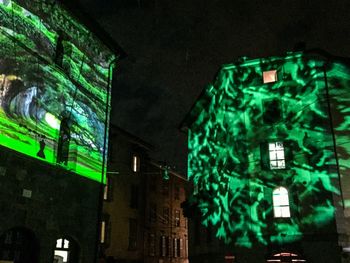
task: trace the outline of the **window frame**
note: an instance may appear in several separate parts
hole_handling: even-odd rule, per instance
[[[272,170],[285,170],[286,168],[286,153],[284,143],[283,141],[276,141],[272,142],[268,142],[267,145],[268,153],[269,165],[269,169]],[[274,152],[276,157],[275,159],[271,159],[271,152]],[[282,156],[278,156],[278,152],[283,152],[283,158],[280,157]],[[270,145],[273,145],[274,143],[275,147],[273,150],[271,150]],[[272,162],[276,162],[276,166],[274,166],[273,167]],[[283,164],[279,166],[279,162],[283,162]],[[281,146],[276,145],[278,144],[281,144]]]
[[[279,186],[272,190],[272,198],[273,212],[274,218],[291,218],[290,200],[289,196],[289,192],[287,188],[283,186]],[[279,193],[276,194],[277,190]],[[282,194],[281,191],[282,191],[284,192]],[[275,212],[278,211],[278,214]],[[283,214],[287,212],[287,214]],[[287,208],[288,210],[285,209]]]

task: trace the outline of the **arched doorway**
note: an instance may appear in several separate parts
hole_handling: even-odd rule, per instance
[[[304,258],[299,255],[295,253],[285,252],[281,252],[275,254],[268,259],[267,260],[266,262],[269,263],[275,262],[276,263],[298,263],[305,263],[307,262]]]
[[[38,242],[33,232],[26,228],[18,227],[19,228],[14,228],[7,231],[0,236],[0,260],[7,261],[12,261],[18,263],[24,263],[31,262],[35,263],[38,262],[38,257],[39,247]]]
[[[54,252],[54,258],[53,263],[77,263],[79,258],[79,247],[77,243],[72,239],[67,237],[63,237],[56,240],[56,242]]]

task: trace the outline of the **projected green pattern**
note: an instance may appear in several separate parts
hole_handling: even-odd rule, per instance
[[[0,0],[0,140],[2,145],[23,153],[56,164],[57,146],[61,120],[64,115],[69,118],[71,125],[71,137],[69,151],[68,169],[91,179],[99,181],[103,180],[101,173],[102,169],[104,140],[105,120],[109,117],[106,113],[107,97],[108,74],[113,55],[95,40],[87,30],[70,18],[66,12],[54,5],[45,4],[45,2],[28,3],[28,1],[20,1]],[[58,32],[70,33],[74,36],[67,37],[63,40],[64,52],[62,70],[53,64],[58,36]],[[44,158],[37,155],[40,148],[40,141],[45,142]],[[27,5],[27,9],[21,7]],[[34,15],[29,9],[38,15]]]
[[[245,62],[241,64],[224,66],[218,75],[214,84],[206,89],[206,99],[198,100],[192,113],[196,111],[195,120],[189,128],[189,178],[198,188],[198,193],[192,196],[191,201],[199,207],[203,225],[213,224],[217,229],[216,236],[226,242],[250,248],[253,244],[284,243],[293,242],[301,239],[303,235],[313,231],[320,231],[334,220],[335,206],[331,195],[339,195],[338,176],[334,169],[335,163],[326,96],[325,77],[321,61],[305,59],[298,53],[282,60],[277,58]],[[276,170],[264,169],[262,163],[261,145],[277,141],[284,142],[286,154],[287,169]],[[291,217],[285,219],[273,218],[272,191],[279,186],[287,187],[289,194]],[[280,99],[283,115],[275,124],[266,124],[263,120],[263,102],[273,99]],[[347,84],[339,82],[340,72],[336,65],[329,69],[328,85],[334,86],[338,82],[338,91]],[[277,69],[279,81],[263,85],[262,76],[263,71]],[[337,128],[340,130],[349,128],[350,117]],[[344,140],[349,141],[344,134]]]

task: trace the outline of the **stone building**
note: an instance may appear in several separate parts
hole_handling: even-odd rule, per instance
[[[173,171],[167,166],[151,161],[147,165],[147,169],[146,174],[147,182],[145,186],[146,190],[146,201],[145,240],[145,252],[144,263],[157,263],[161,262],[166,263],[188,263],[188,231],[187,218],[184,217],[181,205],[186,199],[187,181],[183,176]]]
[[[187,129],[189,138],[189,166],[188,175],[194,189],[186,204],[186,213],[190,218],[190,259],[192,263],[201,262],[349,262],[350,231],[349,210],[350,184],[349,168],[350,140],[348,110],[350,103],[349,87],[350,73],[350,64],[348,59],[331,56],[323,51],[289,53],[285,56],[249,60],[245,58],[221,68],[214,82],[205,89],[184,121],[183,128]]]
[[[111,82],[114,64],[123,51],[102,31],[97,26],[92,28],[92,21],[77,9],[66,9],[72,6],[71,1],[43,1],[1,0],[0,5],[0,197],[0,261],[22,263],[71,262],[95,262],[97,255],[99,210],[105,174],[108,130]],[[86,19],[83,23],[77,17]]]
[[[105,189],[103,208],[101,246],[106,256],[114,257],[119,262],[143,262],[143,247],[144,239],[143,235],[145,216],[145,181],[144,172],[146,164],[148,160],[148,153],[152,146],[133,135],[115,126],[112,126],[110,135],[109,156],[107,182]]]
[[[149,154],[153,147],[135,136],[113,125],[111,129],[108,175],[107,184],[105,190],[105,199],[103,211],[102,232],[102,249],[107,257],[112,257],[118,262],[175,262],[182,263],[187,261],[187,220],[182,216],[181,204],[185,199],[185,191],[187,180],[166,166],[150,160]]]

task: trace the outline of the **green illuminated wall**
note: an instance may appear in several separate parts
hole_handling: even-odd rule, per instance
[[[108,123],[110,99],[108,88],[111,66],[114,55],[85,28],[76,21],[63,9],[59,5],[46,1],[20,1],[0,0],[0,143],[4,146],[56,165],[57,147],[61,120],[65,117],[69,121],[71,137],[69,148],[69,156],[67,165],[61,166],[96,181],[103,181],[102,166],[105,141],[105,123]],[[57,50],[59,35],[62,35],[62,44],[63,48],[62,65],[58,66],[54,63]],[[40,154],[40,143],[46,145]]]
[[[349,169],[349,138],[348,129],[350,118],[341,113],[348,114],[349,96],[343,96],[349,84],[350,70],[340,63],[331,63],[295,52],[283,58],[256,59],[223,66],[212,85],[208,86],[191,111],[186,121],[189,129],[188,138],[189,151],[188,176],[198,190],[189,200],[200,209],[203,226],[212,225],[216,228],[216,236],[226,242],[240,246],[250,247],[254,244],[283,244],[300,241],[305,235],[335,233],[335,218],[342,213],[342,204],[329,109],[338,116],[333,124],[336,132],[335,137],[342,146],[338,155],[343,178],[347,178],[346,173]],[[286,169],[266,170],[266,159],[263,155],[263,145],[275,141],[284,142],[287,165]],[[273,218],[272,191],[279,186],[287,187],[289,194],[291,218]],[[271,123],[264,122],[265,104],[272,100],[280,101],[282,117]],[[278,70],[278,82],[264,84],[262,76],[264,71]],[[327,89],[332,99],[328,100]]]

